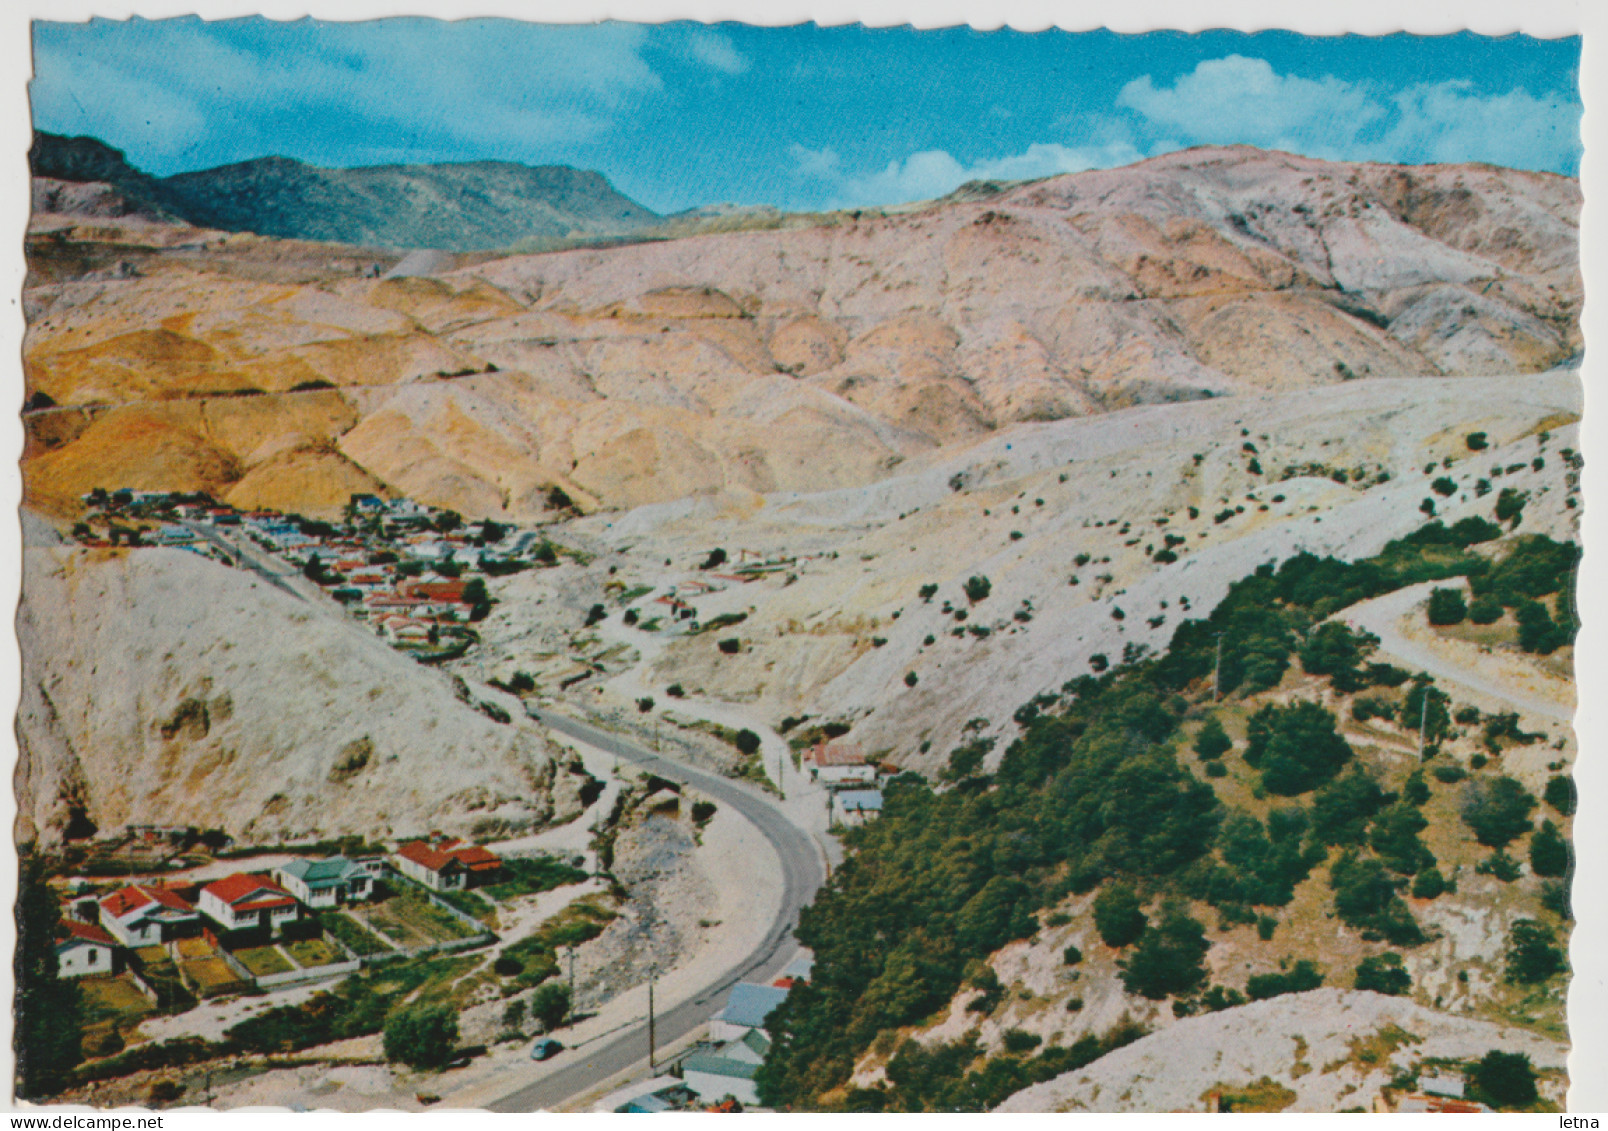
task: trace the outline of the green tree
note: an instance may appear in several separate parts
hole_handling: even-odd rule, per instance
[[[1505,980],[1515,984],[1532,984],[1545,981],[1564,967],[1563,951],[1556,944],[1556,936],[1550,927],[1533,919],[1519,919],[1514,922],[1509,933],[1508,947],[1505,958]]]
[[[1469,606],[1468,617],[1474,624],[1485,625],[1492,624],[1501,618],[1504,612],[1504,608],[1499,599],[1489,594],[1484,594],[1475,598]]]
[[[1354,987],[1358,990],[1364,990],[1398,996],[1407,994],[1411,988],[1411,979],[1404,966],[1401,956],[1392,950],[1366,958],[1355,968]]]
[[[1527,1054],[1491,1050],[1473,1067],[1470,1080],[1473,1090],[1493,1106],[1508,1109],[1529,1107],[1537,1101],[1536,1074]]]
[[[739,752],[746,756],[752,756],[760,751],[761,745],[761,740],[758,734],[746,728],[741,728],[736,734],[734,742]]]
[[[1324,676],[1333,676],[1351,672],[1378,647],[1378,639],[1367,632],[1355,632],[1339,621],[1328,621],[1321,624],[1309,634],[1302,646],[1299,655],[1304,670],[1310,674]]]
[[[1435,899],[1448,890],[1448,882],[1437,867],[1428,867],[1418,873],[1412,884],[1411,893],[1414,898],[1425,899]]]
[[[1461,806],[1461,819],[1474,832],[1479,843],[1487,847],[1502,848],[1531,828],[1530,815],[1538,802],[1515,778],[1504,776],[1470,782],[1464,791]]]
[[[1110,883],[1105,886],[1094,901],[1093,909],[1096,928],[1106,945],[1118,948],[1125,947],[1138,939],[1146,928],[1147,922],[1137,894],[1131,886],[1123,883]]]
[[[1570,846],[1556,825],[1548,818],[1531,836],[1529,850],[1532,869],[1537,876],[1548,877],[1562,877],[1569,871]]]
[[[1388,868],[1398,874],[1413,875],[1434,863],[1434,858],[1417,834],[1428,828],[1428,822],[1419,809],[1406,801],[1399,801],[1385,809],[1376,817],[1369,833],[1369,844]]]
[[[1354,850],[1346,850],[1329,870],[1336,911],[1344,922],[1368,935],[1372,934],[1400,945],[1416,945],[1424,941],[1422,931],[1410,911],[1397,894],[1395,886],[1383,864],[1376,859],[1359,857]]]
[[[1503,487],[1499,493],[1494,512],[1497,521],[1511,524],[1509,529],[1516,528],[1522,518],[1523,509],[1529,494],[1512,487]]]
[[[505,1030],[516,1035],[523,1035],[527,1014],[528,1005],[525,999],[521,998],[511,1002],[505,1007],[502,1017],[502,1025]]]
[[[1303,992],[1321,987],[1324,980],[1323,974],[1314,963],[1306,959],[1298,960],[1288,971],[1256,975],[1248,978],[1246,990],[1249,1000],[1256,1001],[1286,994]]]
[[[1515,614],[1518,625],[1518,642],[1521,650],[1536,654],[1547,655],[1572,642],[1572,636],[1554,621],[1546,606],[1535,600],[1523,600],[1515,607]]]
[[[559,1027],[569,1014],[572,1004],[570,991],[567,983],[551,979],[538,987],[531,999],[531,1013],[541,1024],[544,1032],[550,1032]]]
[[[1334,714],[1315,703],[1303,700],[1284,706],[1269,703],[1253,715],[1249,722],[1245,762],[1260,770],[1263,788],[1284,797],[1310,791],[1336,775],[1353,753],[1338,731]]]
[[[1432,591],[1428,602],[1427,615],[1428,623],[1437,626],[1448,626],[1461,623],[1467,616],[1468,612],[1462,592],[1453,588],[1437,588]]]
[[[1233,744],[1218,718],[1214,715],[1208,718],[1196,736],[1193,747],[1199,759],[1203,761],[1212,761],[1220,758],[1232,748]]]
[[[1437,494],[1443,497],[1449,497],[1456,493],[1457,487],[1455,481],[1447,476],[1441,476],[1432,481],[1431,488]]]
[[[988,577],[981,575],[974,575],[967,580],[964,585],[964,591],[969,601],[974,604],[978,603],[984,600],[990,595],[992,587]]]
[[[1170,995],[1186,994],[1199,987],[1207,980],[1203,959],[1210,948],[1203,925],[1176,906],[1164,909],[1158,924],[1145,929],[1134,952],[1121,963],[1123,984],[1128,991],[1153,1000],[1160,1000]]]
[[[400,1062],[417,1069],[439,1068],[447,1063],[454,1054],[458,1038],[458,1026],[455,1014],[446,1006],[418,1007],[395,1014],[385,1025],[383,1043],[386,1058],[393,1062]]]
[[[47,885],[42,861],[28,853],[21,858],[18,899],[15,910],[17,936],[14,966],[16,981],[13,1046],[16,1055],[18,1096],[35,1099],[55,1094],[67,1084],[67,1073],[83,1059],[80,1043],[81,1000],[77,983],[59,977],[55,947],[60,914],[56,898]]]
[[[1389,802],[1389,796],[1363,767],[1355,766],[1350,772],[1327,783],[1315,793],[1311,811],[1311,822],[1315,838],[1323,845],[1362,844],[1370,822],[1376,813]]]
[[[1571,777],[1560,775],[1554,775],[1547,780],[1543,795],[1545,802],[1562,816],[1572,816],[1576,807],[1576,790]]]

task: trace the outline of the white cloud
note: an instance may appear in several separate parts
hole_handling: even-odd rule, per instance
[[[1266,60],[1232,55],[1202,62],[1168,86],[1159,86],[1149,74],[1128,82],[1118,96],[1117,105],[1136,112],[1152,130],[1167,132],[1168,140],[1153,139],[1148,148],[1153,153],[1192,144],[1248,144],[1333,159],[1374,160],[1403,163],[1482,161],[1524,169],[1572,168],[1579,155],[1579,107],[1555,95],[1538,98],[1519,88],[1502,94],[1480,95],[1465,81],[1420,84],[1390,93],[1378,82],[1350,82],[1329,76],[1314,80],[1277,72]]]
[[[750,61],[741,54],[727,37],[714,32],[700,31],[689,37],[688,52],[697,61],[725,74],[734,75],[745,73],[750,67]]]
[[[1131,81],[1121,90],[1116,104],[1136,111],[1154,126],[1183,134],[1197,143],[1218,144],[1240,143],[1287,149],[1319,138],[1323,143],[1353,141],[1360,132],[1383,118],[1388,111],[1360,88],[1329,76],[1316,81],[1277,73],[1266,60],[1231,55],[1220,59],[1201,61],[1194,71],[1179,77],[1171,88],[1158,88],[1149,74]]]
[[[1130,143],[1121,140],[1087,147],[1069,147],[1052,143],[1035,143],[1020,153],[964,164],[944,150],[920,151],[868,174],[850,174],[844,171],[839,155],[831,149],[811,150],[796,145],[791,148],[795,176],[817,182],[824,192],[825,207],[859,207],[901,203],[943,196],[970,180],[1026,180],[1129,163],[1143,156]]]
[[[1519,88],[1502,95],[1482,97],[1472,93],[1467,83],[1447,82],[1410,87],[1392,99],[1400,117],[1375,147],[1377,159],[1456,163],[1474,160],[1514,167],[1538,169],[1570,168],[1580,158],[1580,109],[1556,97],[1537,98]]]
[[[648,29],[615,23],[583,28],[531,25],[495,26],[487,21],[386,20],[360,26],[300,21],[277,35],[282,51],[238,46],[193,20],[177,20],[120,29],[105,23],[63,34],[60,25],[42,25],[36,40],[35,121],[41,129],[69,128],[98,135],[127,150],[132,161],[159,173],[190,166],[182,156],[204,139],[231,137],[238,159],[271,151],[318,161],[324,144],[335,144],[341,157],[364,160],[452,158],[464,151],[517,158],[543,144],[595,138],[633,99],[662,85],[642,54]],[[286,118],[301,123],[294,152],[284,143]]]

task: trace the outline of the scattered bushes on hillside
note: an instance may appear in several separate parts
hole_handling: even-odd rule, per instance
[[[1410,911],[1400,897],[1383,863],[1376,859],[1359,856],[1355,850],[1347,849],[1331,867],[1330,882],[1334,892],[1334,906],[1343,921],[1362,932],[1364,937],[1383,938],[1397,945],[1414,946],[1426,940]]]

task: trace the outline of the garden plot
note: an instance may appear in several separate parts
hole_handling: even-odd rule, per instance
[[[471,937],[476,933],[449,913],[430,903],[422,894],[403,889],[384,901],[359,910],[354,908],[351,914],[372,929],[401,949],[410,950]]]

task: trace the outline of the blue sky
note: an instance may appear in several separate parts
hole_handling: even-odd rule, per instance
[[[1022,178],[1122,164],[1196,144],[1245,143],[1326,158],[1399,162],[1476,161],[1575,175],[1580,158],[1579,40],[1473,36],[1306,37],[1290,33],[1147,34],[885,29],[676,24],[555,26],[508,21],[403,19],[345,23],[184,20],[34,24],[35,77],[30,90],[37,129],[100,137],[150,173],[167,174],[277,153],[328,166],[485,159],[567,164],[600,170],[622,191],[660,212],[722,202],[813,208],[884,204],[939,195],[974,177]]]

